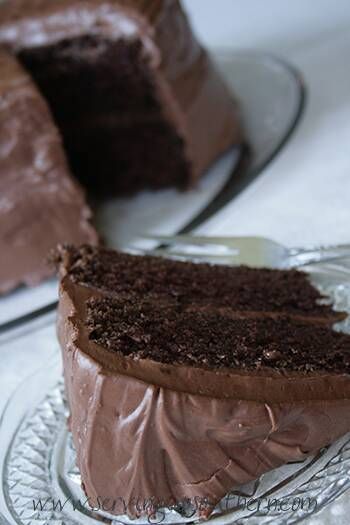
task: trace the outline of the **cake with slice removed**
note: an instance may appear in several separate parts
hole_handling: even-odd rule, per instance
[[[118,502],[112,512],[134,516],[153,511],[156,506],[167,506],[187,500],[207,503],[199,512],[207,516],[219,500],[236,487],[258,477],[263,473],[290,461],[297,461],[327,445],[350,430],[350,336],[333,330],[332,324],[347,317],[345,313],[334,311],[309,282],[306,274],[300,272],[213,266],[131,255],[86,246],[79,249],[61,248],[57,259],[61,278],[58,325],[58,334],[63,354],[65,382],[70,414],[70,423],[84,489],[92,502],[105,497]]]
[[[211,59],[195,37],[185,14],[178,0],[30,0],[6,0],[0,4],[0,44],[15,54],[30,73],[48,102],[63,137],[66,151],[75,176],[95,194],[99,192],[109,196],[116,192],[132,192],[140,189],[173,186],[184,188],[190,187],[218,156],[241,140],[237,106]]]
[[[77,183],[81,183],[95,202],[96,195],[106,197],[142,190],[174,187],[185,189],[194,187],[200,177],[218,157],[234,145],[243,143],[237,104],[207,52],[199,43],[178,0],[5,0],[0,3],[0,49],[13,55],[12,62],[20,61],[8,74],[6,64],[0,65],[0,210],[2,224],[0,228],[0,247],[8,256],[8,261],[0,270],[0,294],[22,283],[34,284],[47,275],[42,263],[44,251],[60,242],[93,242],[95,235],[86,223],[89,213]],[[67,172],[66,160],[61,149],[61,139],[76,183],[59,174]],[[26,78],[26,89],[19,88],[13,75]],[[52,129],[48,145],[46,135]],[[58,191],[60,204],[56,204]],[[45,212],[51,207],[50,216]]]
[[[84,193],[71,177],[59,133],[51,117],[48,106],[32,80],[14,56],[0,49],[0,251],[1,255],[0,274],[0,295],[22,284],[33,285],[52,274],[46,262],[49,251],[59,243],[66,242],[79,243],[86,242],[97,243],[97,235],[90,223],[91,212],[85,201]]]

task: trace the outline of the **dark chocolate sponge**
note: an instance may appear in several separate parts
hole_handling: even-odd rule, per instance
[[[63,255],[69,268],[70,279],[79,284],[98,289],[105,293],[118,293],[131,292],[143,298],[146,294],[157,294],[167,299],[172,298],[180,305],[205,310],[214,308],[228,315],[233,312],[243,312],[247,315],[254,315],[255,312],[265,316],[286,314],[302,319],[310,317],[316,322],[330,324],[344,318],[344,313],[335,312],[328,304],[322,304],[323,297],[310,283],[306,274],[295,270],[288,271],[264,269],[258,270],[246,267],[215,266],[207,264],[196,264],[148,256],[141,257],[102,248],[95,248],[91,246],[84,246],[79,249],[71,248],[63,249]]]
[[[176,303],[162,304],[162,300],[156,296],[145,300],[133,295],[112,298],[93,299],[88,302],[87,326],[91,340],[113,351],[135,359],[150,359],[163,363],[204,367],[216,369],[227,368],[247,370],[257,370],[263,367],[301,372],[328,371],[336,373],[350,373],[350,336],[309,322],[296,321],[286,315],[278,318],[246,318],[242,315],[230,318],[221,315],[214,310],[210,313],[192,310],[188,311]]]

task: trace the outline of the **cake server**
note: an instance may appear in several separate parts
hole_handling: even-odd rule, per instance
[[[296,268],[317,263],[334,263],[350,257],[350,244],[309,248],[288,248],[270,239],[261,237],[227,237],[180,235],[171,236],[145,235],[144,238],[161,243],[165,246],[150,250],[151,255],[186,258],[193,260],[203,260],[212,261],[217,264],[238,265],[246,265],[256,267],[266,267],[280,269]],[[344,269],[350,276],[350,263],[348,270]],[[168,248],[176,246],[175,250]]]
[[[242,118],[248,145],[244,147],[239,163],[226,175],[223,183],[215,191],[205,192],[203,186],[192,198],[185,211],[184,205],[176,205],[177,217],[170,231],[164,233],[189,232],[203,223],[228,203],[256,178],[281,149],[295,128],[303,109],[305,98],[305,89],[300,74],[292,66],[280,59],[267,54],[251,52],[247,53],[243,52],[235,53],[228,51],[214,51],[213,58],[236,94],[241,108]],[[22,289],[0,300],[0,333],[8,331],[42,317],[46,319],[57,306],[57,282],[52,280],[37,287],[33,290]],[[121,246],[119,237],[110,239],[106,236],[111,246],[123,249],[129,248],[139,230],[139,222],[134,232],[131,223],[133,218],[123,210],[112,215],[110,224],[102,223],[100,229],[103,236],[107,231],[120,233],[122,229],[121,224],[124,220],[124,229],[129,236]],[[172,192],[167,203],[162,200],[163,218],[155,217],[153,222],[165,224],[168,218],[163,215],[169,210],[169,199],[173,203],[174,196]],[[197,205],[197,195],[203,200]],[[148,209],[153,213],[154,208],[151,204]]]

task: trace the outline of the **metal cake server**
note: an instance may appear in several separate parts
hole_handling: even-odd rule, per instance
[[[292,66],[280,59],[263,53],[234,53],[227,51],[214,53],[214,58],[235,93],[240,105],[247,144],[243,149],[240,160],[217,193],[204,206],[178,233],[188,233],[206,221],[235,197],[262,172],[264,168],[279,152],[293,131],[302,113],[305,100],[305,89],[300,75]],[[0,300],[0,307],[7,308],[10,301],[15,302],[15,314],[0,325],[0,334],[8,331],[37,319],[42,316],[46,318],[57,307],[57,287],[55,283],[40,285],[35,291],[20,290],[9,297]],[[35,296],[31,304],[31,297],[34,292]],[[39,291],[43,289],[42,300]],[[25,302],[27,307],[21,307]]]
[[[142,238],[156,241],[164,245],[149,251],[152,255],[177,257],[194,260],[211,261],[217,264],[236,265],[248,265],[256,268],[265,267],[280,269],[298,268],[319,263],[334,263],[344,259],[350,258],[350,244],[310,248],[288,248],[270,239],[261,237],[236,237],[194,236],[185,234],[172,236],[146,235]],[[344,267],[350,278],[350,265],[347,271]]]

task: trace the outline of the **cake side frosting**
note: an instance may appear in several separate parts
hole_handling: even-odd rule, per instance
[[[50,115],[47,105],[38,92],[30,78],[13,56],[0,49],[0,232],[0,251],[3,255],[0,270],[0,293],[6,292],[22,284],[32,285],[53,274],[52,269],[48,267],[45,260],[50,250],[60,242],[71,240],[70,242],[97,242],[97,236],[90,223],[91,213],[85,202],[84,194],[71,178],[59,135]]]

